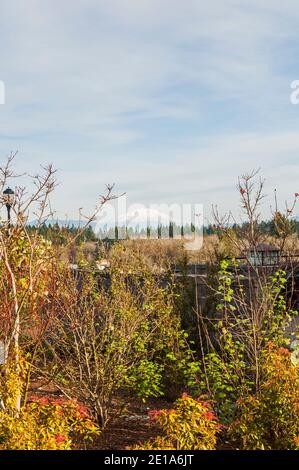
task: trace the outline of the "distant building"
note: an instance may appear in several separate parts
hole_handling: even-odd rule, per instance
[[[280,260],[280,249],[274,245],[265,243],[261,243],[254,247],[250,248],[248,252],[248,262],[254,266],[275,266],[279,264]]]

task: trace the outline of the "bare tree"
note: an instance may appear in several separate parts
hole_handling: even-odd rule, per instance
[[[0,167],[0,186],[1,196],[6,185],[13,184],[14,190],[14,199],[11,206],[12,214],[12,224],[2,221],[0,228],[0,293],[1,297],[0,316],[1,331],[0,336],[4,346],[4,363],[9,358],[19,364],[21,349],[29,350],[34,355],[51,318],[55,312],[53,307],[57,290],[57,252],[50,242],[44,239],[39,232],[40,227],[48,221],[53,215],[49,198],[57,185],[56,172],[51,165],[41,168],[41,173],[36,175],[18,175],[13,168],[15,152],[8,157],[6,164]],[[112,193],[113,186],[108,186],[106,194],[100,197],[99,203],[77,233],[81,234],[95,218],[106,202],[114,197]],[[34,228],[29,231],[28,224],[29,218],[35,218]],[[0,211],[4,209],[7,202],[2,195],[0,201]],[[21,177],[27,179],[27,186],[21,186],[17,184]],[[17,398],[16,410],[20,410],[21,402],[20,394]],[[75,242],[71,239],[69,243]],[[27,379],[29,384],[29,374]]]

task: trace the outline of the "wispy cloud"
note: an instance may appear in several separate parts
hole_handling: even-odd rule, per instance
[[[283,6],[276,0],[263,4],[259,1],[215,0],[208,2],[169,0],[81,0],[60,2],[59,9],[55,3],[48,0],[3,0],[1,6],[1,64],[0,79],[6,83],[6,105],[0,108],[0,150],[3,157],[12,149],[20,149],[20,168],[35,168],[40,163],[51,161],[60,170],[59,177],[62,183],[54,200],[56,208],[74,215],[75,206],[90,206],[106,182],[114,182],[137,203],[155,199],[204,202],[207,209],[220,198],[225,209],[233,206],[235,199],[234,188],[238,174],[260,166],[269,178],[269,189],[276,185],[284,198],[299,179],[296,161],[299,149],[299,108],[289,103],[290,81],[299,78],[299,68],[297,64],[299,7],[294,0],[286,0]]]

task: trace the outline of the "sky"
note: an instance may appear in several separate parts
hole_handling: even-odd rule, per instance
[[[297,0],[276,1],[240,0],[83,0],[0,0],[0,79],[5,83],[6,103],[0,106],[0,155],[2,163],[11,151],[19,150],[15,165],[18,171],[37,172],[40,164],[53,163],[60,183],[52,197],[52,204],[60,218],[76,218],[78,207],[84,207],[85,213],[92,210],[99,196],[105,192],[105,183],[115,183],[115,193],[126,192],[129,203],[146,204],[203,204],[206,218],[210,220],[211,208],[216,203],[222,213],[231,210],[238,216],[239,196],[236,187],[238,176],[260,167],[260,176],[266,179],[265,218],[276,187],[282,207],[299,189],[299,106],[290,102],[291,82],[299,79],[299,6]]]

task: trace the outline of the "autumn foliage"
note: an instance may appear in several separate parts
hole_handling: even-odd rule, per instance
[[[292,365],[290,353],[286,348],[275,348],[273,344],[269,344],[269,349],[264,357],[264,375],[259,393],[238,399],[237,408],[238,417],[231,425],[229,431],[230,436],[237,446],[243,449],[260,450],[278,450],[287,449],[292,450],[299,449],[299,365]]]
[[[94,424],[86,407],[74,400],[45,396],[31,395],[26,399],[24,379],[28,370],[28,365],[25,360],[21,358],[18,368],[13,361],[6,366],[0,384],[1,407],[0,412],[0,450],[70,450],[85,441],[91,440],[100,433],[99,428]],[[21,409],[16,409],[16,398],[20,393],[23,398]]]
[[[154,410],[150,412],[150,419],[159,425],[163,432],[162,436],[142,444],[137,448],[142,449],[187,450],[211,450],[215,449],[217,440],[217,435],[222,428],[213,410],[210,402],[199,399],[194,399],[185,392],[175,403],[173,409]]]

